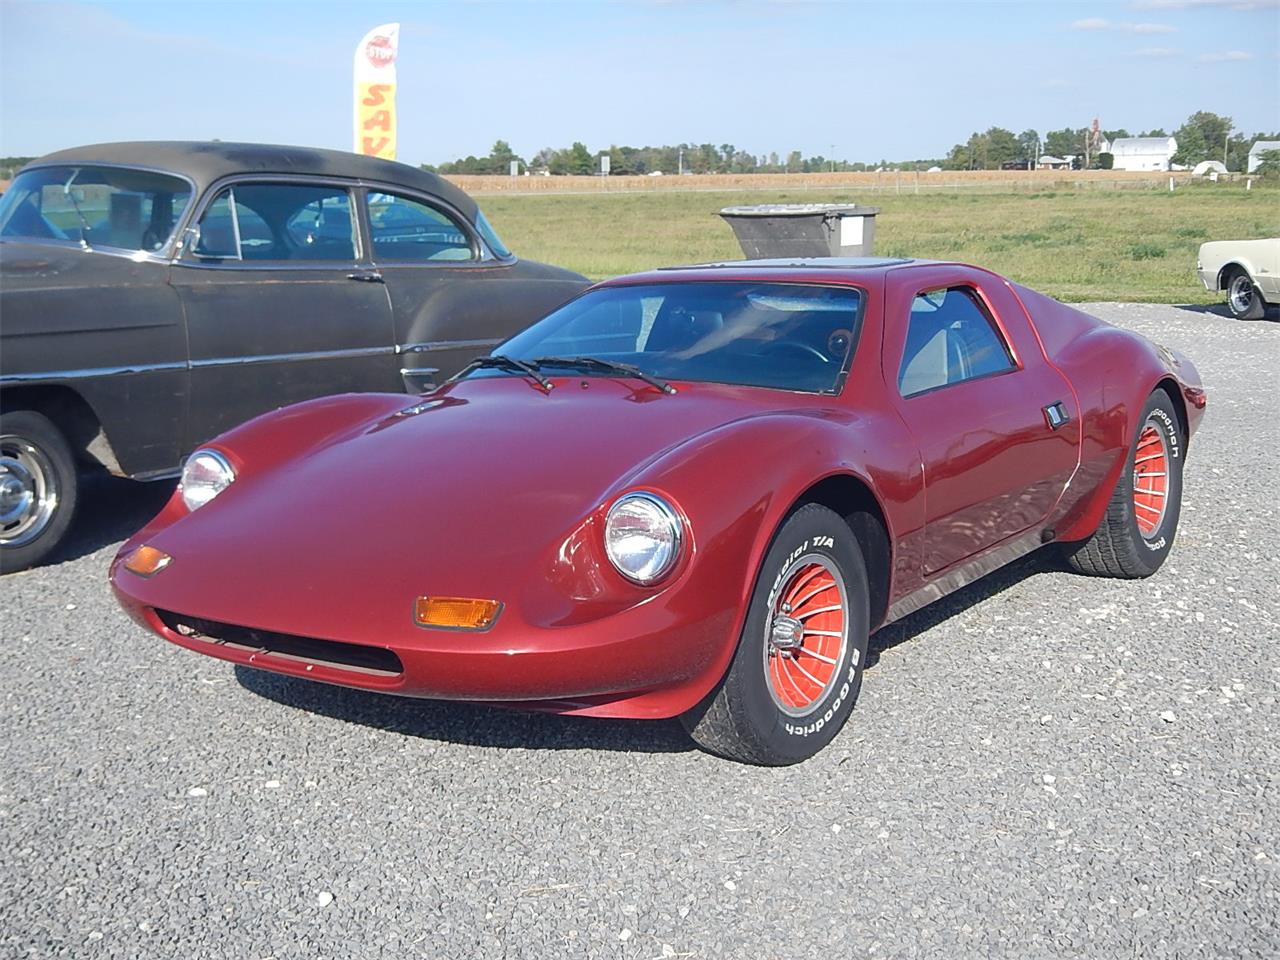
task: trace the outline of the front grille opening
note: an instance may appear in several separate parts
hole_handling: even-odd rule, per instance
[[[260,630],[188,616],[156,608],[156,615],[169,629],[182,636],[253,653],[260,653],[306,663],[328,666],[350,671],[379,676],[399,676],[403,671],[402,663],[396,653],[384,648],[311,638]]]

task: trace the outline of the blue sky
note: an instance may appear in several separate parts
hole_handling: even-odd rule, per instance
[[[415,164],[486,152],[496,138],[506,139],[523,156],[580,139],[595,151],[614,143],[726,142],[753,153],[800,151],[854,161],[940,156],[974,130],[998,124],[1016,132],[1085,126],[1098,114],[1104,129],[1175,128],[1197,108],[1227,114],[1246,132],[1280,130],[1280,0],[1098,0],[995,2],[979,0],[820,3],[797,0],[570,2],[325,3],[265,2],[40,2],[0,0],[0,155],[31,155],[81,143],[130,139],[240,139],[350,148],[353,49],[365,31],[382,22],[402,21],[399,73],[400,159]]]

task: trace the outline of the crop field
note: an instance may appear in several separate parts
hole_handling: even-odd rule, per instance
[[[1198,245],[1209,239],[1245,239],[1280,235],[1280,188],[1257,183],[1247,192],[1242,183],[1197,184],[1181,181],[1173,192],[1142,183],[1121,189],[1053,181],[1034,191],[1023,184],[994,182],[988,187],[913,193],[904,180],[902,192],[857,185],[721,192],[693,189],[582,193],[546,190],[535,194],[500,194],[481,190],[480,178],[468,178],[467,188],[484,194],[482,207],[508,244],[522,256],[568,267],[595,279],[671,264],[742,258],[730,229],[716,214],[725,206],[762,203],[857,202],[881,208],[876,224],[876,254],[974,262],[1068,302],[1105,300],[1198,304],[1216,303],[1221,297],[1204,290],[1194,271]]]

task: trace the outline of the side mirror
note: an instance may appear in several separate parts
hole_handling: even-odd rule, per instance
[[[400,372],[404,383],[405,390],[408,394],[417,395],[433,390],[437,385],[435,381],[436,375],[440,372],[438,368],[423,367],[421,368],[402,368]]]
[[[201,237],[201,229],[198,223],[184,229],[181,236],[179,248],[179,252],[182,254],[196,255]]]

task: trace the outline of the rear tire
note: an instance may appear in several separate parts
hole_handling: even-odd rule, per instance
[[[1228,276],[1226,282],[1226,300],[1228,308],[1234,317],[1241,320],[1254,320],[1264,318],[1266,306],[1261,294],[1243,269],[1235,268]]]
[[[1167,557],[1174,541],[1180,510],[1185,442],[1172,401],[1162,389],[1151,394],[1141,413],[1125,465],[1099,527],[1088,540],[1063,545],[1067,563],[1074,571],[1088,575],[1128,579],[1144,578],[1156,573]]]
[[[785,765],[808,759],[828,744],[848,719],[860,689],[869,636],[868,581],[863,553],[848,524],[833,510],[810,503],[796,510],[782,525],[759,570],[741,637],[728,672],[715,691],[680,719],[695,742],[705,750],[746,764]]]
[[[68,442],[51,420],[36,411],[21,410],[0,415],[0,574],[25,569],[43,561],[63,541],[70,526],[77,502],[78,480],[74,458]]]

